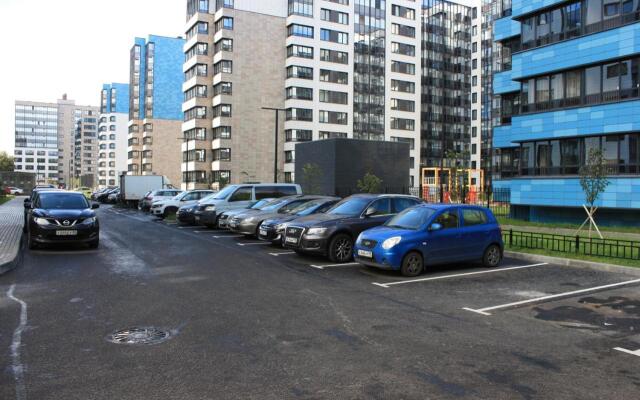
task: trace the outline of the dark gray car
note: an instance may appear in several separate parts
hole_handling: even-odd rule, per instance
[[[271,219],[281,215],[287,214],[297,207],[307,202],[315,200],[323,196],[303,195],[297,195],[280,198],[276,203],[275,201],[258,212],[248,213],[244,213],[233,216],[228,222],[228,226],[231,231],[249,236],[258,236],[259,227],[264,220]]]

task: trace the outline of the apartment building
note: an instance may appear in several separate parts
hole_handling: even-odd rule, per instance
[[[146,38],[136,38],[130,53],[129,112],[127,151],[127,172],[132,175],[165,175],[174,186],[180,186],[182,178],[180,171],[180,141],[182,137],[181,125],[183,120],[182,105],[183,94],[181,89],[183,51],[184,39],[150,35]]]
[[[129,85],[124,83],[109,83],[103,85],[100,95],[100,113],[98,125],[98,186],[101,188],[119,185],[119,175],[127,170],[127,159],[129,108]]]
[[[22,172],[34,172],[37,183],[51,183],[66,188],[82,186],[91,186],[95,183],[97,148],[97,125],[98,107],[76,105],[74,100],[69,100],[66,94],[55,103],[20,101],[15,101],[15,170]]]
[[[272,2],[222,0],[217,2],[189,1],[187,5],[187,35],[184,90],[185,95],[183,131],[185,135],[183,173],[189,177],[189,187],[215,185],[221,182],[272,181],[276,171],[278,180],[295,181],[295,144],[303,141],[342,137],[376,140],[411,141],[413,159],[418,160],[420,121],[419,115],[420,83],[419,67],[420,31],[420,9],[413,0],[397,0],[393,5],[378,1],[281,0]],[[278,113],[278,151],[275,150],[276,113]],[[414,178],[420,172],[414,160]],[[260,34],[255,34],[256,26],[260,26]],[[276,153],[279,163],[274,167]],[[279,109],[266,111],[263,107]]]
[[[637,43],[640,36],[640,1],[618,0],[502,0],[499,18],[495,22],[495,39],[501,51],[501,69],[495,72],[493,86],[500,105],[499,126],[494,126],[495,167],[494,185],[510,188],[513,214],[517,217],[535,221],[564,220],[580,221],[586,217],[582,206],[585,202],[578,175],[581,167],[585,165],[591,149],[601,149],[606,160],[610,183],[597,205],[601,207],[597,214],[603,223],[635,223],[640,205],[640,109],[640,48]]]

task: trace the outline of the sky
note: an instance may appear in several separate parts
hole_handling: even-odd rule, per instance
[[[186,8],[184,0],[0,0],[0,52],[2,61],[0,65],[0,151],[14,152],[14,100],[54,102],[65,93],[78,104],[99,106],[100,92],[103,83],[118,82],[127,83],[129,78],[129,51],[136,36],[145,37],[151,34],[174,37],[184,35]]]

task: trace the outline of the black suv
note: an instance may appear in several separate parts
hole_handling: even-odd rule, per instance
[[[98,204],[90,205],[83,193],[62,191],[49,191],[41,190],[36,192],[31,201],[25,201],[25,208],[27,212],[27,240],[29,249],[33,249],[42,244],[67,243],[86,243],[92,248],[97,248],[99,244],[99,222],[93,209],[98,208]]]
[[[384,224],[389,218],[405,209],[423,203],[420,199],[412,196],[400,195],[386,195],[360,194],[351,196],[338,203],[323,214],[316,214],[305,217],[299,218],[287,224],[283,245],[298,252],[327,255],[332,262],[343,263],[352,259],[353,244],[362,231]]]

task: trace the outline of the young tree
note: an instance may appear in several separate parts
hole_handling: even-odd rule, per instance
[[[6,151],[2,151],[1,153],[0,151],[0,171],[14,171],[14,157],[9,155]]]
[[[362,180],[357,180],[357,186],[361,193],[380,193],[381,187],[383,181],[375,175],[368,171],[364,176]]]
[[[315,194],[320,194],[322,189],[321,184],[321,180],[323,173],[322,169],[318,165],[314,163],[308,163],[303,166],[303,171],[302,184],[306,193]]]
[[[606,166],[602,150],[598,149],[590,149],[586,164],[580,168],[580,184],[585,195],[585,199],[588,207],[583,206],[588,214],[588,217],[578,230],[579,232],[585,224],[589,221],[589,237],[591,237],[591,228],[594,226],[601,239],[602,237],[593,217],[597,209],[594,205],[600,196],[606,189],[609,183],[607,176]]]

